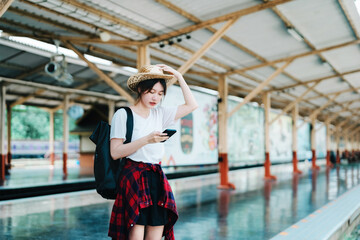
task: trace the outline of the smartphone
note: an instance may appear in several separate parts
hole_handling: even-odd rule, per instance
[[[174,134],[176,133],[176,130],[174,129],[167,129],[162,132],[165,133],[166,133],[169,138]],[[165,142],[166,140],[162,141],[160,142]]]

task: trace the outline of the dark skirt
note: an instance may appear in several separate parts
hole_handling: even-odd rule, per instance
[[[168,220],[168,214],[167,209],[158,205],[159,198],[163,193],[162,186],[160,182],[160,177],[158,173],[150,170],[143,172],[143,177],[147,177],[150,191],[150,195],[152,200],[152,205],[148,207],[140,209],[139,217],[136,224],[141,225],[148,226],[146,225],[155,226],[161,226],[167,224]]]

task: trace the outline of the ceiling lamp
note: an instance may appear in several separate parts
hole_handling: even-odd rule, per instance
[[[106,42],[110,40],[111,39],[111,35],[107,32],[103,31],[102,30],[99,34],[100,39],[104,42]]]
[[[291,27],[287,27],[287,30],[289,34],[293,36],[296,40],[300,41],[304,41],[304,38],[303,37],[295,28]]]
[[[61,54],[56,54],[51,57],[51,58],[50,62],[45,66],[45,73],[57,80],[67,85],[71,85],[73,83],[73,79],[72,75],[68,72],[67,68],[67,64],[65,60],[65,55]]]

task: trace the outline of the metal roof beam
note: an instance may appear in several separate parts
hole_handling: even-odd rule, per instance
[[[349,107],[353,102],[354,101],[347,103],[345,107],[344,106],[343,110],[340,111],[331,116],[325,120],[326,122],[330,123],[334,120],[342,113],[347,111],[351,111],[349,109]]]
[[[329,80],[336,77],[343,77],[343,76],[355,73],[360,72],[360,69],[355,69],[357,70],[354,70],[342,73],[338,73],[333,75],[320,78],[310,80],[294,84],[279,88],[275,88],[268,91],[281,91],[286,89],[293,88],[304,85],[306,85],[313,82],[320,82],[324,80]]]
[[[113,22],[113,23],[121,25],[127,27],[147,36],[151,36],[155,35],[151,32],[145,29],[134,24],[128,22],[99,9],[95,8],[75,0],[65,0],[61,1],[64,2],[75,7],[96,15]]]
[[[38,83],[21,80],[9,78],[0,77],[0,83],[3,82],[10,84],[14,84],[19,85],[26,86],[43,89],[59,93],[66,93],[77,94],[94,97],[103,98],[109,100],[113,100],[117,101],[124,100],[125,98],[121,96],[111,95],[112,94],[107,94],[96,92],[81,90],[69,88],[60,87],[56,86]]]
[[[86,62],[89,67],[90,68],[101,78],[110,86],[117,92],[121,95],[125,97],[130,103],[134,103],[135,100],[134,100],[132,96],[128,93],[115,82],[102,71],[94,64],[85,58],[84,55],[69,42],[64,42],[65,46],[70,49],[74,51],[84,62]]]
[[[275,7],[272,8],[272,9],[279,17],[285,24],[288,28],[289,27],[295,28],[295,27],[280,11]],[[341,75],[340,74],[333,65],[329,62],[327,60],[321,53],[318,53],[319,58],[325,63],[327,63],[337,75]],[[302,34],[301,34],[299,30],[297,30],[301,35],[304,41],[311,50],[316,50],[315,46]],[[342,79],[348,83],[350,87],[354,90],[354,86],[344,78],[341,76]],[[317,92],[316,90],[315,92]]]
[[[358,127],[352,131],[352,133],[347,136],[351,138],[353,135],[354,135],[358,133],[360,130],[360,126]]]
[[[314,84],[309,88],[301,95],[292,102],[285,107],[280,114],[279,114],[273,119],[269,122],[269,125],[273,124],[273,123],[283,115],[287,113],[289,111],[298,103],[311,91],[319,84],[317,83]]]
[[[236,106],[228,113],[228,117],[230,117],[245,104],[247,103],[257,95],[263,88],[269,84],[271,80],[272,80],[282,72],[284,71],[284,69],[293,61],[289,60],[291,61],[286,62],[282,67],[278,69],[267,79],[259,85],[251,92],[244,98],[243,102],[240,103]]]
[[[338,93],[330,99],[324,104],[321,107],[317,109],[312,113],[311,113],[309,117],[310,119],[314,117],[316,118],[317,115],[330,104],[335,101],[336,98],[341,94],[343,93]]]
[[[159,3],[179,14],[184,17],[192,21],[197,24],[202,22],[201,21],[201,20],[193,15],[171,3],[166,0],[155,0]],[[263,62],[267,62],[267,60],[266,59],[247,48],[236,41],[225,35],[221,37],[224,40],[245,52],[250,55]],[[263,82],[244,73],[237,73],[240,75],[244,77],[252,80],[259,83]],[[295,81],[300,82],[300,81],[289,74],[283,70],[283,74],[287,76]],[[210,26],[207,26],[206,29],[207,29],[211,32],[214,33],[218,30]],[[228,72],[232,69],[224,65],[224,67]],[[272,65],[275,71],[279,68],[275,65]],[[253,87],[252,85],[246,84],[248,86]],[[229,76],[228,75],[229,79],[233,79]],[[292,95],[288,93],[291,97]],[[206,57],[205,55],[204,60]],[[217,64],[218,66],[218,63],[214,63]]]
[[[63,29],[67,31],[71,31],[81,35],[89,36],[90,37],[95,38],[98,36],[93,33],[89,32],[88,32],[60,22],[49,18],[43,17],[43,16],[32,13],[29,12],[25,10],[21,10],[15,7],[10,7],[8,11],[26,17],[30,18],[38,22],[42,22],[43,23],[52,25],[59,28]]]
[[[236,18],[254,13],[271,7],[291,1],[292,0],[274,0],[269,2],[256,5],[256,6],[251,7],[234,12],[218,17],[204,21],[203,22],[186,27],[176,30],[175,31],[158,36],[150,38],[151,39],[144,41],[147,43],[151,43],[161,41],[187,33],[213,25],[222,22],[230,20],[234,18]]]
[[[206,51],[218,41],[225,33],[238,19],[239,18],[233,18],[235,19],[230,20],[221,27],[205,44],[186,62],[177,70],[184,75],[193,65],[196,61],[204,55]]]
[[[68,15],[64,15],[63,13],[55,11],[56,10],[50,9],[45,7],[40,5],[41,4],[34,3],[30,1],[26,0],[18,0],[18,1],[26,4],[39,9],[50,13],[55,15],[60,16],[63,18],[67,18],[70,21],[79,23],[91,28],[94,28],[94,25],[85,21],[76,18]],[[130,38],[128,38],[116,32],[105,29],[101,27],[97,26],[97,30],[101,31],[105,31],[109,32],[114,35],[121,37],[127,40],[130,40]]]
[[[43,89],[37,89],[34,93],[24,97],[22,97],[18,99],[10,105],[11,108],[17,105],[18,105],[22,104],[36,96],[41,94],[46,91]]]
[[[324,52],[353,45],[358,44],[360,43],[360,39],[352,41],[351,41],[336,45],[316,50],[303,53],[292,56],[287,57],[275,60],[260,64],[240,69],[237,69],[227,73],[228,74],[234,74],[240,72],[244,72],[246,71],[255,69],[269,66],[274,64],[291,60],[295,60],[299,58],[305,57]]]
[[[328,97],[332,95],[340,93],[344,93],[353,91],[353,89],[346,89],[344,90],[338,91],[336,92],[326,93],[327,98]],[[308,98],[308,100],[313,100],[324,97],[326,96],[318,96],[314,97]],[[359,87],[357,88],[356,89],[356,90],[360,90],[360,87]]]
[[[355,29],[354,24],[352,20],[349,15],[348,11],[345,9],[344,2],[343,0],[338,0],[340,7],[343,12],[345,16],[347,21],[348,21],[350,28],[351,29],[353,33],[355,38],[359,39],[360,37],[358,33]]]

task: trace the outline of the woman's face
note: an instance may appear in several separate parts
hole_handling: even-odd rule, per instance
[[[143,93],[141,97],[141,101],[143,105],[149,108],[154,108],[161,100],[164,94],[164,90],[162,84],[161,86],[160,82],[157,82],[150,91]]]

